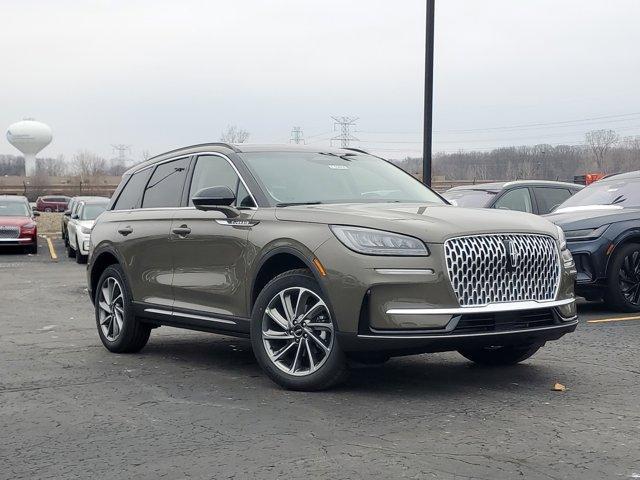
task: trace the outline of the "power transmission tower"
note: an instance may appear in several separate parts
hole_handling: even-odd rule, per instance
[[[341,134],[331,138],[331,143],[333,146],[333,142],[339,140],[341,143],[341,148],[348,148],[351,141],[359,141],[359,139],[351,135],[350,131],[350,127],[355,126],[355,122],[359,119],[357,117],[339,116],[332,116],[331,118],[335,121],[334,126],[334,132],[339,125]]]
[[[305,144],[303,132],[301,128],[302,127],[293,127],[292,131],[291,132],[291,136],[290,143],[301,144],[299,143]]]
[[[121,164],[126,164],[127,160],[128,160],[126,155],[130,150],[131,145],[121,144],[112,144],[112,147],[117,156],[114,160],[116,160]]]

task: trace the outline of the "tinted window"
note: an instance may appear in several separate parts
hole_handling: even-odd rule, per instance
[[[218,156],[201,156],[197,160],[192,179],[189,194],[189,205],[193,205],[191,199],[200,189],[217,186],[227,186],[235,193],[237,200],[236,204],[239,206],[254,206],[248,193],[240,181],[238,176],[233,168],[226,159]]]
[[[180,206],[185,177],[189,161],[189,158],[183,158],[158,165],[148,183],[144,195],[142,204],[142,208],[175,207]]]
[[[539,214],[542,215],[551,212],[553,209],[561,204],[571,196],[571,191],[567,189],[561,188],[535,187],[534,190],[538,204]]]
[[[494,208],[527,212],[532,213],[532,203],[528,188],[516,188],[518,189],[510,190],[499,198],[494,205]]]
[[[131,176],[119,196],[113,207],[114,210],[124,210],[136,208],[139,206],[139,201],[143,190],[151,173],[152,169],[147,169]]]

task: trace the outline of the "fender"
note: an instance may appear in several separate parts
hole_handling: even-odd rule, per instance
[[[625,230],[616,237],[610,244],[613,245],[613,249],[607,257],[607,261],[605,271],[605,276],[607,276],[609,271],[609,266],[614,253],[615,253],[620,245],[627,243],[632,239],[636,239],[638,244],[640,241],[640,227],[635,227]]]

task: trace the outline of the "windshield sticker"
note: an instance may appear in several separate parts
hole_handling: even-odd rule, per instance
[[[329,168],[339,170],[348,170],[348,166],[342,165],[329,165]]]

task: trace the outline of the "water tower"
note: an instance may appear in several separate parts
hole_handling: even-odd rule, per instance
[[[8,129],[6,135],[8,141],[24,155],[25,161],[25,174],[27,177],[35,175],[36,169],[36,160],[35,156],[51,142],[52,138],[52,132],[50,127],[43,123],[30,119],[26,119],[11,125]]]

